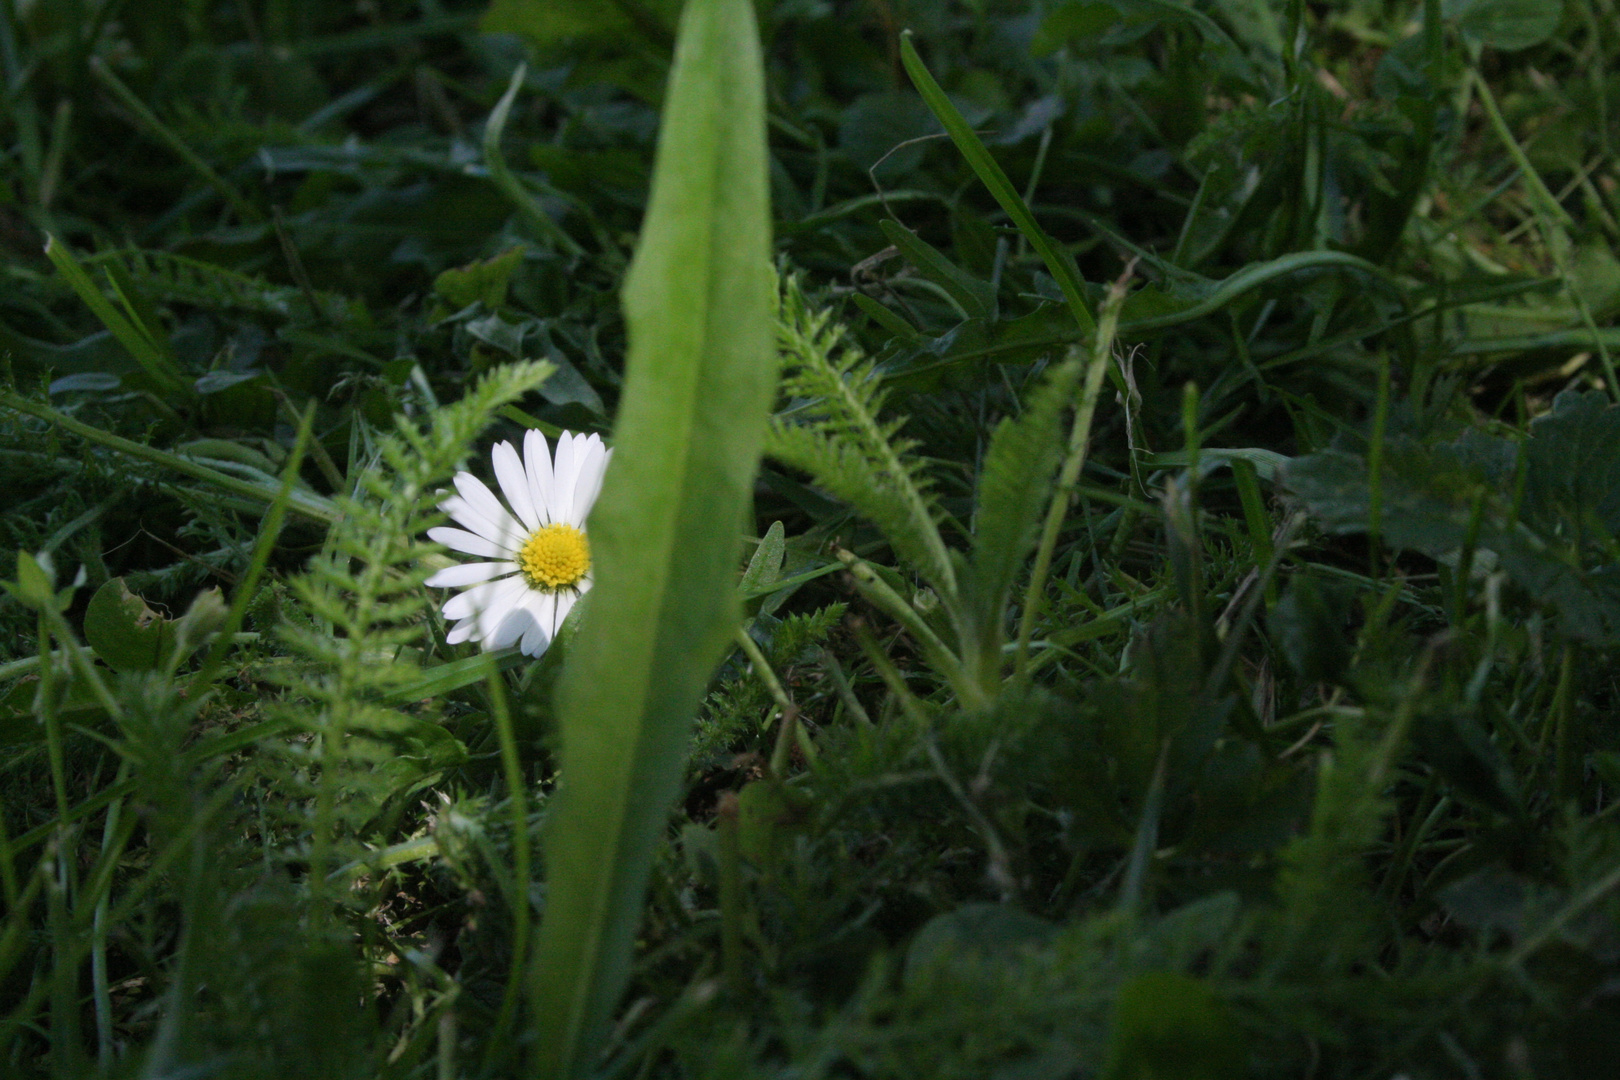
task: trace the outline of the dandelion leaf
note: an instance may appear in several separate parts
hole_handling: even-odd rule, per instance
[[[1450,442],[1427,444],[1408,434],[1387,439],[1381,479],[1381,536],[1392,546],[1448,560],[1466,544],[1477,512],[1476,549],[1493,553],[1513,580],[1534,598],[1555,608],[1567,636],[1596,643],[1620,643],[1620,547],[1620,412],[1599,393],[1568,391],[1558,396],[1551,411],[1531,424],[1524,446],[1471,431]],[[1284,482],[1322,527],[1332,533],[1357,533],[1369,527],[1371,494],[1366,458],[1360,453],[1333,448],[1294,460],[1284,471]],[[1515,478],[1521,468],[1523,489],[1515,512]]]

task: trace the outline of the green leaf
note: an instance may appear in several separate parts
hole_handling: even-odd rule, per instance
[[[1279,453],[1263,448],[1201,448],[1196,456],[1201,479],[1223,466],[1230,466],[1236,471],[1240,462],[1247,464],[1258,478],[1270,482],[1275,480],[1280,470],[1286,467],[1291,459]],[[1195,455],[1185,449],[1148,454],[1141,456],[1141,464],[1148,468],[1186,468],[1193,465]]]
[[[1476,718],[1458,709],[1448,709],[1435,716],[1423,718],[1413,726],[1413,742],[1415,750],[1446,782],[1451,791],[1464,800],[1484,808],[1514,817],[1523,816],[1522,796],[1515,772],[1507,757]]]
[[[1083,356],[1075,355],[1054,369],[1033,395],[1022,416],[1002,421],[993,433],[978,480],[970,581],[975,636],[985,663],[999,657],[1007,598],[1017,577],[1034,548],[1042,515],[1051,494],[1064,445],[1061,423],[1086,365]]]
[[[129,591],[123,578],[114,578],[102,585],[92,597],[86,610],[84,628],[86,640],[99,658],[118,671],[154,670],[162,666],[173,649],[175,641],[174,625],[148,607],[142,598]]]
[[[0,582],[6,592],[30,609],[39,610],[54,603],[54,569],[46,552],[41,552],[37,557],[25,551],[19,551],[17,558],[17,580]]]
[[[913,95],[897,90],[861,94],[841,112],[837,135],[839,150],[862,172],[874,172],[882,177],[913,174],[923,159],[932,137],[940,133],[939,125],[929,108]]]
[[[900,316],[891,311],[874,299],[858,291],[851,296],[857,307],[885,329],[903,341],[912,344],[924,344],[925,340],[915,329]]]
[[[1457,29],[1463,36],[1480,44],[1507,51],[1522,50],[1545,42],[1558,31],[1564,12],[1564,0],[1447,0],[1443,7],[1443,17],[1454,21]]]
[[[785,531],[782,521],[775,521],[769,528],[765,536],[760,541],[738,585],[739,595],[744,598],[757,596],[766,591],[779,580],[786,554]]]
[[[1212,702],[1206,692],[1200,628],[1183,614],[1164,614],[1134,638],[1131,649],[1133,668],[1129,679],[1117,679],[1098,684],[1088,705],[1095,711],[1099,742],[1114,760],[1113,772],[1122,797],[1137,814],[1151,786],[1157,760],[1167,751],[1165,787],[1171,793],[1196,787],[1203,762],[1223,730],[1232,703],[1229,697]]]
[[[1567,521],[1578,528],[1596,526],[1611,535],[1620,534],[1620,413],[1602,392],[1563,393],[1556,398],[1551,411],[1530,423],[1531,437],[1526,444],[1528,471],[1524,512],[1544,532],[1556,529],[1560,521]]]
[[[1109,3],[1068,0],[1048,13],[1037,30],[1031,44],[1031,52],[1038,57],[1049,56],[1065,46],[1091,42],[1122,21],[1121,11]]]
[[[897,222],[885,219],[879,223],[883,233],[925,277],[945,290],[969,318],[994,319],[997,311],[997,293],[990,283],[976,278],[953,264],[937,249]]]
[[[562,782],[547,828],[548,904],[535,959],[539,1074],[550,1079],[577,1075],[587,1067],[626,982],[645,886],[681,777],[691,723],[714,667],[739,622],[735,561],[775,381],[769,203],[762,62],[751,0],[691,0],[682,16],[647,216],[623,295],[630,345],[613,462],[590,523],[596,578],[591,611],[581,625],[560,688]]]
[[[511,33],[523,35],[543,49],[580,41],[610,41],[622,38],[636,30],[666,42],[681,0],[494,0],[479,26],[486,33]]]
[[[1343,675],[1351,656],[1351,646],[1346,634],[1345,619],[1349,599],[1338,589],[1320,586],[1308,576],[1300,575],[1293,580],[1287,593],[1270,613],[1267,624],[1270,633],[1289,663],[1305,682],[1314,683],[1335,680]]]
[[[511,275],[522,262],[523,248],[514,247],[489,259],[442,271],[434,281],[434,290],[452,310],[459,310],[480,301],[486,309],[493,311],[504,304]]]
[[[1566,391],[1558,396],[1551,412],[1534,421],[1522,451],[1512,442],[1470,431],[1452,442],[1428,446],[1402,434],[1386,439],[1380,481],[1382,539],[1391,546],[1449,560],[1473,538],[1478,551],[1492,553],[1521,589],[1560,612],[1564,634],[1599,643],[1620,643],[1620,428],[1620,409],[1610,405],[1603,393]],[[1336,448],[1293,460],[1282,473],[1282,479],[1326,530],[1340,534],[1367,530],[1372,492],[1364,456]],[[1524,473],[1522,505],[1514,506],[1514,489],[1521,453]]]
[[[803,833],[809,824],[813,807],[810,797],[775,778],[768,778],[746,784],[738,795],[738,835],[740,851],[754,866],[763,869],[771,867],[782,848],[796,834]]]
[[[1049,947],[1059,929],[1052,924],[1011,905],[975,902],[965,904],[930,919],[914,936],[906,952],[905,975],[908,984],[917,985],[931,967],[968,960],[1013,962],[1022,953]]]
[[[1394,548],[1416,550],[1434,556],[1459,548],[1466,537],[1474,498],[1491,498],[1499,493],[1489,488],[1485,477],[1449,446],[1426,447],[1405,435],[1386,440],[1381,481],[1381,527],[1383,540]],[[1285,485],[1302,499],[1314,518],[1330,533],[1348,533],[1367,530],[1372,495],[1364,456],[1341,450],[1328,450],[1293,460],[1282,473]]]
[[[1147,972],[1128,980],[1118,991],[1102,1080],[1225,1080],[1246,1075],[1247,1055],[1241,1031],[1215,992],[1202,980],[1176,972]]]

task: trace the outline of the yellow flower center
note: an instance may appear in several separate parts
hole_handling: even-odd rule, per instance
[[[529,538],[518,552],[517,563],[524,577],[533,588],[544,591],[555,591],[575,586],[591,567],[589,546],[585,533],[569,524],[554,523],[542,527]]]

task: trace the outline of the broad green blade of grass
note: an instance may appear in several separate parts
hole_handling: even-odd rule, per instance
[[[536,992],[541,1077],[577,1076],[588,1067],[625,983],[650,864],[680,784],[689,727],[711,673],[740,618],[735,579],[743,521],[775,382],[762,66],[750,0],[691,0],[682,18],[647,215],[623,298],[631,342],[614,459],[590,525],[597,583],[560,688],[562,786],[547,828],[548,902],[537,949]]]

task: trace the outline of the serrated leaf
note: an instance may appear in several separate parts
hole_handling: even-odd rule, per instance
[[[845,438],[804,427],[775,423],[770,427],[767,448],[771,457],[812,474],[817,484],[877,525],[900,558],[936,587],[955,595],[955,573],[934,521],[934,506],[925,489],[901,462],[901,452],[872,454]]]
[[[908,453],[914,444],[896,437],[904,419],[879,421],[885,394],[874,366],[854,348],[840,347],[844,328],[832,322],[830,312],[811,312],[796,286],[790,281],[784,291],[777,331],[790,368],[783,384],[787,393],[806,400],[788,415],[775,417],[768,430],[767,451],[770,456],[812,474],[816,482],[876,524],[899,555],[945,597],[955,599],[958,588],[953,560],[938,531],[937,508],[923,461]]]
[[[982,647],[999,656],[1001,631],[1008,594],[1035,545],[1042,514],[1048,504],[1064,445],[1060,424],[1085,368],[1084,358],[1077,355],[1054,368],[1031,398],[1021,417],[1001,421],[993,433],[978,480],[970,576],[976,634]]]
[[[1525,517],[1544,531],[1557,531],[1564,522],[1578,529],[1595,526],[1612,535],[1620,532],[1620,413],[1602,392],[1564,392],[1555,399],[1552,410],[1532,422],[1526,448],[1529,472],[1525,494]]]
[[[1480,472],[1473,470],[1446,446],[1426,447],[1409,437],[1401,436],[1386,440],[1381,481],[1381,523],[1383,539],[1393,547],[1416,550],[1435,557],[1460,546],[1467,535],[1473,499],[1498,495]],[[1332,533],[1364,532],[1369,526],[1371,495],[1367,463],[1362,454],[1330,449],[1293,460],[1283,472],[1284,485],[1302,500],[1320,526]]]
[[[1268,630],[1292,668],[1308,683],[1331,681],[1341,676],[1352,654],[1345,626],[1346,597],[1336,589],[1320,586],[1308,576],[1300,575],[1290,584],[1290,588],[1268,615]]]
[[[1470,431],[1453,442],[1427,446],[1406,435],[1386,440],[1381,483],[1381,535],[1389,545],[1439,558],[1459,550],[1470,536],[1474,514],[1479,513],[1476,547],[1495,553],[1505,571],[1532,597],[1559,610],[1566,635],[1599,643],[1620,642],[1620,448],[1620,412],[1599,392],[1560,393],[1551,412],[1533,422],[1524,449],[1524,485],[1521,512],[1514,516],[1514,475],[1520,449],[1511,442]],[[1283,480],[1325,529],[1338,533],[1364,532],[1369,526],[1371,493],[1366,460],[1358,453],[1332,449],[1293,460],[1283,472]]]
[[[559,688],[562,782],[547,825],[548,900],[537,949],[535,1006],[539,1076],[561,1080],[587,1068],[627,979],[645,885],[680,783],[691,723],[715,664],[741,617],[735,584],[737,549],[776,378],[771,315],[770,218],[762,61],[751,0],[691,0],[683,13],[666,100],[648,212],[623,294],[630,344],[614,457],[590,523],[596,583]]]
[[[1484,727],[1470,715],[1456,710],[1449,710],[1436,716],[1424,718],[1413,729],[1414,747],[1423,760],[1430,764],[1454,792],[1466,801],[1511,816],[1520,816],[1523,812],[1518,782],[1514,770],[1501,749],[1491,740]]]

